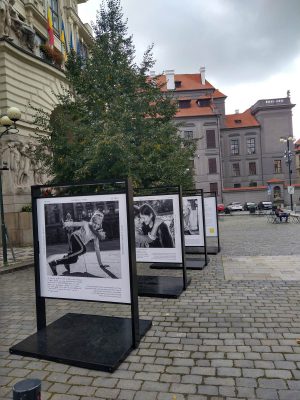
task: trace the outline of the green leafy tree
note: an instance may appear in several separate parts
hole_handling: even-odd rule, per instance
[[[176,112],[176,102],[160,90],[159,78],[149,79],[149,73],[154,64],[151,45],[145,52],[141,64],[137,65],[134,60],[135,52],[131,36],[127,35],[126,22],[124,22],[119,0],[106,0],[102,4],[94,26],[95,40],[90,52],[90,57],[85,60],[73,52],[68,58],[66,75],[69,83],[70,90],[59,96],[59,103],[48,119],[43,113],[37,114],[37,122],[49,131],[49,135],[40,137],[40,147],[39,156],[56,182],[67,181],[75,182],[117,178],[131,177],[135,186],[148,186],[181,184],[185,187],[192,187],[193,180],[189,165],[194,153],[194,147],[191,142],[183,141],[179,136],[173,118]]]

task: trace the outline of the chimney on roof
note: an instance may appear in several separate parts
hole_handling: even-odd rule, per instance
[[[205,67],[203,66],[201,67],[200,68],[200,72],[201,84],[204,85],[205,85]]]
[[[155,75],[155,71],[150,71],[150,77],[153,78],[154,78],[156,74]]]
[[[173,70],[167,70],[163,72],[165,73],[167,84],[167,90],[174,90],[175,88],[175,71]]]
[[[236,109],[235,112],[235,114],[239,114],[239,109]]]

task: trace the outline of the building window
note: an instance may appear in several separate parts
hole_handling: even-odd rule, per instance
[[[59,30],[59,22],[58,5],[58,0],[51,0],[50,4],[50,8],[52,13],[52,20],[54,29]]]
[[[211,193],[215,192],[217,196],[218,194],[218,183],[210,183],[210,191]]]
[[[180,88],[181,86],[181,81],[175,81],[175,88]]]
[[[234,177],[240,176],[240,167],[239,163],[233,163],[232,166],[232,172]]]
[[[241,186],[241,184],[240,183],[236,183],[235,185],[234,183],[234,188],[240,188]]]
[[[256,167],[256,162],[249,162],[249,175],[255,175],[257,174]]]
[[[193,139],[193,131],[184,131],[183,134],[183,136],[185,140],[189,140]]]
[[[209,107],[210,105],[210,99],[200,99],[196,101],[198,102],[197,103],[199,107]]]
[[[206,133],[206,138],[207,148],[216,148],[215,131],[216,130],[207,130]]]
[[[274,173],[277,174],[281,174],[282,172],[282,165],[281,160],[274,160]]]
[[[249,187],[257,187],[257,182],[252,181],[249,183]]]
[[[231,155],[238,155],[239,153],[239,140],[237,139],[232,139],[231,142]]]
[[[255,138],[248,138],[247,141],[247,154],[254,154],[256,153]]]
[[[179,100],[178,103],[179,108],[190,108],[191,104],[191,100]]]
[[[208,160],[208,164],[209,174],[213,174],[217,173],[217,162],[216,158],[209,158]]]

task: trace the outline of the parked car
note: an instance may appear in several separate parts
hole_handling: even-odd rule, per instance
[[[243,207],[241,203],[237,202],[234,202],[230,203],[225,207],[231,211],[243,211]]]
[[[217,211],[220,212],[224,212],[225,210],[225,205],[223,204],[217,204]]]
[[[272,202],[268,201],[263,201],[259,202],[257,207],[259,211],[260,210],[272,210],[272,206],[273,206]]]
[[[255,208],[257,208],[257,204],[253,202],[245,202],[243,206],[243,208],[245,211],[249,211],[250,209],[251,208],[257,209]]]

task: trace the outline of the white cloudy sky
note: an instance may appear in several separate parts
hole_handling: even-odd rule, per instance
[[[124,17],[128,19],[128,33],[132,34],[138,61],[149,44],[154,43],[155,70],[158,74],[168,69],[174,69],[176,73],[197,73],[200,66],[205,66],[207,80],[227,96],[226,103],[226,114],[234,113],[236,109],[243,111],[260,99],[285,97],[288,89],[291,93],[291,101],[297,105],[293,110],[294,136],[300,139],[300,0],[131,0],[121,0]],[[101,0],[89,0],[79,6],[79,15],[83,22],[95,21],[96,11],[100,8]]]

